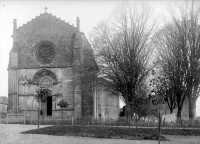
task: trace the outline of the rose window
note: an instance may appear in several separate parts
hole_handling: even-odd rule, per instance
[[[39,62],[43,64],[50,64],[53,60],[55,56],[55,51],[52,45],[48,44],[43,44],[39,46],[36,52],[36,56]]]

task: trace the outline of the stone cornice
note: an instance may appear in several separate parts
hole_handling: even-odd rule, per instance
[[[54,67],[48,66],[44,67],[46,66],[40,67],[15,67],[9,68],[6,70],[11,70],[24,69],[36,69],[49,68],[72,68],[75,66],[71,65],[69,66],[62,66]]]
[[[68,109],[63,109],[63,111],[74,111],[74,108],[69,109],[71,108],[66,108]],[[62,109],[54,109],[51,111],[62,111]]]
[[[8,103],[0,102],[0,104],[3,104],[8,105]]]

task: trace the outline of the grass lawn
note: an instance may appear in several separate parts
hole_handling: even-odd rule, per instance
[[[120,127],[114,127],[96,126],[52,126],[50,127],[42,128],[39,130],[39,134],[53,135],[60,136],[66,136],[64,135],[73,136],[91,137],[102,138],[122,139],[139,140],[145,140],[143,139],[150,140],[157,140],[157,129],[145,129],[143,128],[139,129],[131,128],[131,129]],[[37,128],[33,130],[31,130],[24,132],[21,133],[25,134],[38,134]],[[161,136],[161,140],[163,141],[168,140],[163,136]]]
[[[94,126],[52,126],[50,127],[42,128],[39,130],[39,134],[53,135],[60,136],[66,136],[64,135],[73,136],[91,137],[102,138],[124,139],[137,140],[157,140],[158,136],[157,135],[157,129],[155,128],[138,128],[137,130],[134,128],[128,129],[130,128],[116,127]],[[200,129],[162,129],[161,132],[162,135],[183,135],[200,136]],[[28,131],[22,133],[24,134],[38,134],[37,128],[36,129]],[[161,140],[163,141],[168,140],[163,136],[161,136]]]

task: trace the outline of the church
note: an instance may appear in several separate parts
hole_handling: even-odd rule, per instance
[[[88,80],[88,78],[92,78],[90,71],[98,71],[98,67],[94,58],[92,49],[85,35],[80,30],[80,21],[78,16],[76,20],[76,27],[47,12],[47,8],[45,8],[45,12],[25,24],[21,27],[17,27],[17,20],[14,18],[13,25],[13,46],[9,54],[8,75],[8,113],[15,114],[23,114],[30,117],[37,117],[38,103],[35,99],[36,91],[41,87],[49,89],[52,94],[48,96],[46,101],[40,105],[40,110],[42,111],[42,115],[50,117],[57,118],[61,116],[61,109],[58,104],[62,98],[70,105],[64,110],[64,119],[73,116],[75,118],[89,116],[94,117],[94,119],[117,119],[119,114],[119,96],[113,94],[108,91],[102,86],[96,83],[95,80]],[[87,83],[81,75],[86,75]],[[90,70],[85,72],[83,69]]]

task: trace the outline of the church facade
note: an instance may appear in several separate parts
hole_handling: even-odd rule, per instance
[[[94,70],[98,69],[97,65],[95,61],[91,47],[86,37],[80,30],[80,21],[77,16],[76,27],[73,26],[45,11],[46,12],[42,14],[21,27],[17,27],[17,20],[14,20],[13,25],[13,46],[9,54],[8,77],[8,113],[22,113],[28,116],[35,117],[37,114],[38,104],[34,97],[36,94],[36,90],[42,87],[49,89],[51,91],[51,95],[47,97],[46,102],[41,104],[40,108],[43,115],[53,117],[61,117],[61,109],[57,104],[63,98],[69,105],[64,111],[64,117],[70,117],[73,115],[75,118],[83,116],[93,116],[95,119],[111,117],[114,119],[118,119],[119,109],[119,97],[105,91],[93,81],[90,81],[88,86],[82,81],[81,74],[82,76],[80,69],[81,65],[88,66]]]

